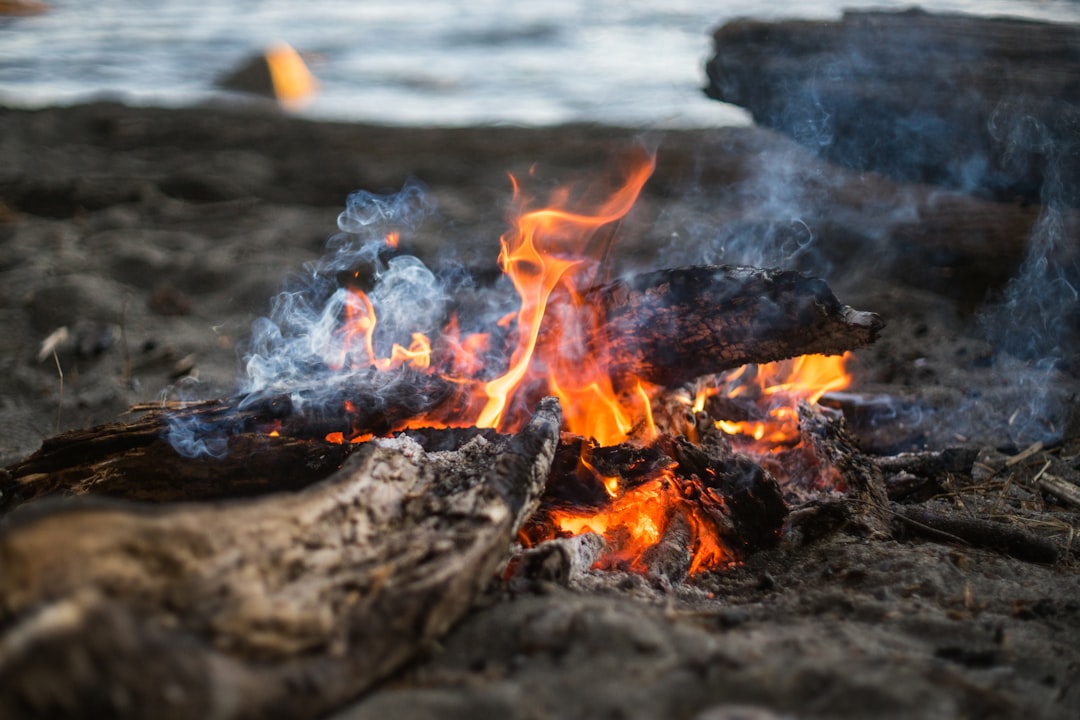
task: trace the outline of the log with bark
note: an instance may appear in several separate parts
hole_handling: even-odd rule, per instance
[[[333,477],[299,492],[277,494],[251,500],[152,507],[105,500],[42,503],[9,516],[0,533],[0,714],[4,717],[314,717],[335,708],[392,671],[447,630],[460,617],[508,558],[512,538],[538,502],[559,436],[560,413],[556,400],[544,400],[523,432],[493,443],[479,437],[456,453],[428,454],[407,438],[364,445]]]
[[[49,494],[97,494],[153,500],[206,499],[301,487],[324,477],[350,450],[321,441],[331,431],[384,433],[439,407],[454,391],[454,383],[405,367],[392,384],[402,390],[388,395],[384,381],[375,394],[366,387],[364,372],[341,384],[337,401],[313,414],[310,401],[305,412],[297,412],[290,393],[303,393],[303,389],[182,405],[138,408],[148,414],[133,421],[68,433],[46,441],[37,453],[7,469],[0,479],[0,511]],[[617,384],[640,378],[659,385],[674,386],[706,374],[720,372],[753,362],[768,362],[807,353],[838,353],[872,343],[883,324],[878,316],[842,305],[823,281],[788,271],[721,266],[664,270],[605,285],[586,294],[589,309],[600,308],[604,321],[591,349],[606,362]],[[162,437],[168,427],[178,424],[195,425],[228,441],[230,451],[219,459],[181,457]]]
[[[840,303],[824,281],[788,271],[732,266],[707,266],[658,271],[616,282],[587,294],[586,301],[604,309],[604,320],[591,345],[615,378],[625,383],[639,378],[666,387],[673,387],[708,374],[726,371],[751,363],[765,363],[810,353],[837,354],[871,344],[884,324],[876,314],[858,311]]]
[[[748,108],[758,123],[784,132],[838,164],[887,173],[904,180],[941,184],[1002,199],[1053,200],[1080,207],[1080,26],[1015,19],[937,15],[915,10],[904,12],[848,12],[838,21],[733,21],[714,32],[715,54],[707,64],[707,95]]]

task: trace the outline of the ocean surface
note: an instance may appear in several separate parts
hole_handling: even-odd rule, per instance
[[[705,98],[701,92],[713,29],[733,18],[837,18],[852,0],[783,0],[774,4],[741,0],[472,0],[339,0],[299,2],[292,0],[229,0],[197,6],[177,0],[49,0],[51,11],[32,17],[0,18],[0,104],[34,107],[102,99],[166,106],[229,100],[216,81],[264,48],[282,40],[302,52],[320,85],[317,93],[294,112],[307,117],[411,125],[518,124],[541,125],[586,121],[650,127],[705,127],[747,121],[743,111]],[[927,10],[1011,16],[1080,23],[1080,0],[942,0],[920,4]],[[886,0],[872,7],[902,9],[912,3]]]

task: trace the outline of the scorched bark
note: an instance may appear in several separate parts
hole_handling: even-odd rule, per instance
[[[735,266],[700,266],[651,272],[604,286],[587,295],[586,302],[603,308],[604,319],[592,344],[594,352],[603,357],[614,379],[630,389],[637,378],[671,388],[705,375],[726,371],[750,363],[765,363],[811,353],[835,354],[871,344],[884,324],[876,314],[858,311],[840,303],[824,281],[791,271]]]

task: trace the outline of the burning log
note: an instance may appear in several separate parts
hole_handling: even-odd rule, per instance
[[[732,266],[715,266],[656,271],[613,283],[588,293],[587,302],[602,306],[605,320],[592,345],[606,360],[613,377],[627,383],[630,378],[641,378],[665,387],[673,387],[710,373],[717,373],[751,363],[765,363],[806,354],[837,354],[873,343],[884,324],[876,314],[858,311],[840,303],[824,281],[789,271]]]
[[[598,447],[580,438],[563,438],[553,463],[552,478],[537,514],[526,527],[526,535],[533,540],[544,539],[552,531],[575,534],[600,533],[607,542],[595,561],[599,567],[637,570],[667,582],[679,583],[690,572],[729,565],[758,551],[778,545],[788,510],[777,480],[748,457],[734,453],[728,445],[721,442],[696,445],[683,438],[663,436],[646,448],[627,445]],[[553,552],[545,550],[541,556],[547,558]]]
[[[883,172],[905,180],[941,184],[1009,200],[1018,196],[1038,203],[1047,185],[1073,207],[1080,203],[1078,87],[1080,72],[1080,27],[1007,18],[985,18],[912,12],[848,12],[837,22],[805,21],[771,22],[739,20],[719,28],[714,35],[715,55],[707,64],[708,96],[747,107],[759,124],[782,131],[840,165]]]
[[[0,510],[51,494],[98,494],[149,500],[206,499],[305,486],[326,475],[349,451],[322,441],[314,445],[296,440],[322,440],[333,433],[347,441],[354,436],[387,434],[425,416],[456,417],[454,402],[460,385],[441,376],[405,366],[390,372],[391,381],[373,381],[376,371],[355,373],[340,383],[329,403],[300,402],[311,387],[184,405],[137,407],[148,414],[127,424],[119,423],[68,433],[46,441],[36,454],[8,468],[0,479]],[[671,388],[702,375],[808,353],[837,353],[872,343],[883,324],[878,316],[842,305],[823,281],[788,271],[719,266],[662,270],[599,286],[586,295],[588,308],[598,309],[602,322],[590,348],[606,366],[616,384],[632,390],[632,377]],[[181,458],[161,437],[176,424],[196,426],[228,443],[230,451],[213,460]],[[244,452],[258,447],[274,451],[270,453]]]
[[[9,518],[0,535],[0,712],[5,717],[310,717],[328,712],[392,671],[457,621],[507,558],[514,533],[536,507],[556,446],[560,416],[557,401],[543,401],[523,433],[492,443],[480,438],[453,454],[428,454],[408,439],[365,445],[331,478],[300,492],[231,503],[178,505],[154,509],[118,502],[42,505]]]

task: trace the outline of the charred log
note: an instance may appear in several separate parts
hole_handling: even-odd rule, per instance
[[[837,354],[873,343],[884,323],[873,313],[858,311],[840,303],[824,281],[788,271],[732,266],[716,266],[663,270],[612,283],[589,293],[585,301],[604,308],[605,317],[591,347],[617,381],[630,387],[637,378],[669,388],[705,375],[730,370],[749,363],[765,363],[810,353]]]
[[[913,498],[924,501],[945,490],[937,480],[951,474],[969,474],[979,451],[972,448],[957,447],[936,451],[913,452],[875,458],[875,462],[885,475],[885,485],[889,499],[896,502]]]
[[[559,507],[583,509],[598,509],[609,503],[610,495],[600,478],[615,479],[621,489],[632,489],[655,478],[664,471],[675,466],[677,461],[658,444],[643,446],[625,443],[601,448],[593,441],[568,433],[563,434],[552,465],[552,476],[545,491],[544,504],[549,507]]]
[[[815,473],[834,479],[838,489],[845,491],[844,507],[849,511],[849,524],[870,536],[887,537],[891,534],[891,519],[888,499],[881,470],[874,462],[860,451],[848,431],[842,415],[801,401],[799,407],[799,428],[807,449],[816,463]]]
[[[479,438],[454,457],[427,455],[411,440],[363,446],[334,476],[304,491],[230,503],[174,505],[156,509],[116,502],[42,504],[10,517],[0,534],[0,713],[5,717],[308,717],[321,715],[352,698],[448,630],[507,559],[514,533],[536,507],[557,441],[560,416],[557,403],[546,400],[523,432],[493,445]]]
[[[746,456],[733,453],[718,454],[708,446],[696,446],[679,437],[673,441],[673,455],[678,459],[681,472],[698,480],[698,489],[705,494],[710,502],[716,501],[721,507],[713,511],[713,515],[725,518],[719,533],[729,547],[749,553],[776,546],[780,539],[780,532],[788,512],[779,484],[766,470]]]
[[[22,504],[42,497],[91,495],[151,502],[221,499],[303,488],[326,477],[338,467],[353,447],[239,430],[228,436],[228,452],[218,457],[184,457],[164,438],[170,418],[202,416],[232,417],[235,410],[218,400],[191,406],[158,407],[127,423],[119,422],[66,433],[47,439],[35,454],[7,468],[0,477],[0,513],[7,512]]]
[[[117,423],[67,433],[46,440],[38,452],[0,474],[0,515],[36,498],[91,495],[149,502],[188,501],[246,497],[280,491],[298,490],[323,479],[339,467],[353,447],[254,433],[240,433],[229,438],[229,453],[221,457],[183,457],[162,437],[165,426],[161,409],[127,424]]]

